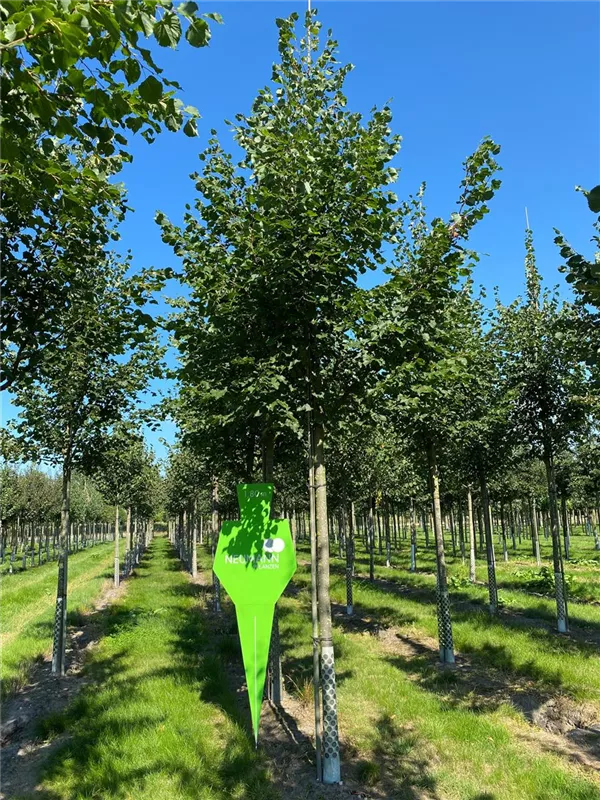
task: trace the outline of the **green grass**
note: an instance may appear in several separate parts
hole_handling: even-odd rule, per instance
[[[51,562],[27,571],[2,578],[2,605],[0,616],[2,635],[2,659],[1,672],[3,697],[23,686],[34,663],[51,652],[57,584],[57,562]],[[68,598],[69,622],[75,623],[80,614],[91,608],[106,582],[112,575],[113,545],[108,543],[78,552],[69,557],[69,594]]]
[[[449,576],[458,578],[458,587],[450,587],[455,648],[460,652],[471,654],[481,664],[497,668],[508,674],[532,679],[542,691],[553,692],[560,690],[580,700],[591,700],[600,706],[600,660],[597,647],[578,638],[557,636],[553,630],[556,612],[554,599],[511,588],[514,570],[535,567],[534,559],[524,560],[526,553],[520,552],[521,562],[497,562],[497,580],[505,611],[494,619],[487,612],[487,586],[480,584],[470,585],[466,579],[467,571],[459,558],[448,557]],[[386,568],[378,555],[374,583],[367,580],[368,562],[365,553],[357,552],[357,571],[360,576],[354,583],[354,597],[357,609],[408,632],[412,631],[434,637],[438,635],[435,602],[435,557],[433,551],[422,548],[418,560],[419,572],[410,574],[406,560],[406,543],[402,550],[392,558],[393,569]],[[572,598],[569,607],[571,623],[583,631],[597,635],[600,631],[600,604],[575,602]],[[337,558],[333,558],[332,597],[336,602],[345,603],[344,563]],[[594,544],[591,537],[573,536],[572,551],[575,556]],[[600,565],[589,580],[594,589],[600,584]],[[485,562],[478,562],[478,579],[482,581],[487,578]],[[306,568],[297,578],[301,581],[309,581]],[[579,567],[566,564],[566,571],[572,573]]]
[[[267,800],[277,796],[236,708],[235,697],[227,685],[222,661],[210,646],[210,635],[197,608],[199,587],[192,585],[182,572],[166,539],[154,539],[124,597],[100,615],[104,637],[91,655],[86,670],[94,685],[85,689],[63,715],[55,716],[42,728],[46,737],[69,731],[67,743],[50,759],[42,776],[42,791],[34,796],[68,800],[88,798],[175,800],[205,800],[237,798]]]
[[[522,678],[533,693],[566,693],[581,701],[600,699],[600,662],[597,649],[535,625],[536,609],[551,618],[552,600],[506,589],[526,615],[519,625],[505,617],[492,621],[485,610],[486,587],[477,586],[455,591],[454,629],[457,652],[469,653],[483,683],[470,685],[468,674],[441,669],[430,652],[408,656],[385,649],[374,636],[346,631],[343,623],[336,624],[334,633],[340,722],[345,751],[343,757],[347,772],[366,786],[375,785],[383,796],[411,799],[422,796],[458,800],[516,800],[600,800],[600,783],[558,754],[544,749],[515,703]],[[405,595],[377,582],[355,581],[355,612],[395,627],[414,641],[437,635],[433,574],[411,575],[407,569],[389,570],[379,564],[376,575],[389,578],[391,572],[402,585],[416,589],[415,595]],[[308,568],[301,568],[293,580],[301,592],[280,601],[283,668],[291,690],[306,683],[312,670]],[[333,559],[332,599],[345,604],[345,583],[340,560]],[[581,607],[582,615],[591,624],[600,622],[600,607]],[[499,685],[500,693],[487,696],[486,674]],[[451,574],[459,574],[463,565],[449,557]],[[368,569],[362,553],[361,571]],[[211,560],[203,555],[202,561],[207,567]],[[433,568],[433,554],[427,556]],[[479,564],[482,579],[485,567]]]
[[[344,779],[372,788],[383,798],[450,800],[600,800],[600,780],[542,743],[519,709],[518,694],[522,680],[534,695],[567,694],[579,700],[600,699],[600,661],[597,650],[580,640],[556,635],[551,629],[553,598],[538,597],[512,585],[516,563],[498,564],[501,592],[511,613],[492,621],[485,608],[486,587],[463,585],[464,567],[450,555],[449,573],[459,579],[452,591],[456,651],[470,654],[473,671],[439,668],[435,652],[419,646],[437,636],[432,552],[420,552],[418,574],[408,573],[405,542],[389,570],[378,559],[377,576],[388,581],[355,580],[355,612],[396,629],[418,646],[412,656],[337,620],[334,632]],[[66,740],[47,762],[36,797],[52,800],[82,800],[89,797],[169,800],[279,797],[261,755],[254,750],[249,727],[227,677],[227,663],[240,657],[232,641],[236,623],[228,598],[219,622],[203,608],[200,588],[188,581],[166,540],[156,538],[123,599],[96,616],[104,635],[86,667],[91,682],[66,711],[44,720],[39,733],[48,738],[63,736]],[[293,580],[299,591],[280,600],[280,627],[284,672],[289,690],[305,695],[310,708],[311,645],[309,571],[302,566]],[[600,606],[571,603],[579,622],[595,632],[600,622]],[[343,563],[333,558],[332,595],[335,602],[345,603]],[[212,559],[201,549],[200,562],[208,569]],[[364,554],[359,552],[358,571],[368,570]],[[525,551],[518,557],[528,569],[532,562]],[[485,566],[479,561],[479,579],[485,578]],[[593,566],[584,565],[585,571],[598,578]],[[299,558],[307,557],[304,543]]]

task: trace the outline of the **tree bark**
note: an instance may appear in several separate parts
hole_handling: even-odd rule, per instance
[[[568,632],[568,615],[566,589],[560,539],[559,520],[556,489],[556,481],[553,457],[550,447],[546,444],[544,455],[544,461],[546,472],[549,500],[550,523],[553,553],[553,561],[557,610],[557,628],[559,632],[564,633]]]
[[[434,441],[430,439],[427,450],[430,484],[430,489],[432,497],[434,534],[436,547],[437,575],[437,607],[440,659],[444,663],[455,663],[449,599],[441,514],[440,491],[440,483],[436,449]]]
[[[469,485],[467,489],[467,517],[469,533],[470,561],[470,579],[471,583],[475,583],[476,579],[476,563],[475,540],[475,523],[474,518],[471,486]]]
[[[115,511],[114,543],[114,586],[118,588],[120,581],[120,570],[119,547],[119,506],[116,504]]]
[[[346,612],[350,617],[353,613],[353,587],[352,583],[353,577],[353,564],[354,542],[354,504],[350,503],[350,512],[348,516],[348,525],[346,543],[346,591],[347,607]]]
[[[532,527],[533,554],[536,559],[536,563],[538,567],[541,566],[538,520],[536,502],[535,497],[531,496]]]
[[[491,529],[489,499],[487,481],[484,468],[480,467],[480,481],[481,497],[484,523],[486,547],[488,579],[489,609],[492,615],[497,614],[498,608],[498,595],[497,588],[495,554],[492,531]]]
[[[283,689],[283,684],[281,660],[279,626],[277,605],[275,604],[269,654],[267,685],[269,699],[276,705],[281,705]],[[263,483],[273,484],[275,435],[272,431],[268,430],[263,433]]]
[[[58,578],[53,647],[52,664],[52,673],[62,676],[65,672],[65,664],[67,621],[68,558],[68,550],[70,535],[70,500],[71,478],[71,463],[70,442],[63,460],[61,520],[60,545],[58,568]],[[68,434],[70,440],[70,430]]]
[[[315,422],[313,430],[315,477],[315,508],[318,558],[317,573],[318,582],[317,586],[321,655],[322,698],[323,714],[323,782],[329,784],[340,782],[340,760],[338,726],[335,669],[335,660],[333,644],[330,592],[329,546],[326,483],[326,470],[324,458],[324,432],[322,424]]]
[[[218,534],[218,478],[213,477],[212,482],[211,509],[211,543],[213,559],[214,559]],[[220,582],[213,570],[214,610],[220,612],[221,608],[220,597]]]

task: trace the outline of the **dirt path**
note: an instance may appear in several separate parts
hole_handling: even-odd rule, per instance
[[[40,737],[39,724],[45,717],[62,712],[89,681],[83,674],[83,667],[88,654],[98,643],[102,630],[99,615],[126,592],[128,581],[123,582],[117,590],[107,581],[101,595],[94,605],[94,609],[84,614],[84,624],[69,628],[67,636],[67,672],[63,678],[51,674],[51,658],[47,658],[34,668],[26,686],[3,704],[1,739],[2,782],[0,798],[4,800],[34,791],[41,766],[46,760],[64,741],[64,735],[48,741]]]
[[[259,744],[283,800],[344,800],[348,798],[374,800],[380,796],[376,793],[366,793],[354,779],[348,779],[350,754],[344,751],[347,744],[341,739],[342,756],[346,766],[343,784],[328,786],[316,781],[314,735],[314,714],[311,698],[309,705],[300,702],[284,690],[281,705],[276,707],[268,701],[262,703]],[[237,634],[226,633],[233,627],[234,609],[227,606],[217,613],[213,610],[212,578],[209,570],[203,570],[193,581],[203,588],[197,609],[204,622],[214,633],[210,640],[214,643],[215,652],[224,660],[229,684],[235,695],[238,712],[250,728],[250,719],[244,670],[238,650]],[[224,648],[218,646],[227,637],[231,637],[232,643]]]

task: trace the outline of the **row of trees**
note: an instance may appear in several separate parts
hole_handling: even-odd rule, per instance
[[[436,553],[440,659],[452,663],[454,656],[442,520],[444,499],[466,509],[476,491],[482,509],[491,613],[498,609],[490,500],[510,496],[513,473],[544,472],[543,504],[548,508],[559,631],[568,630],[558,494],[558,462],[591,462],[592,472],[578,467],[588,506],[597,506],[598,317],[582,298],[568,303],[542,287],[529,226],[525,230],[525,295],[511,304],[490,308],[474,292],[472,273],[478,254],[468,249],[468,239],[500,187],[497,144],[486,138],[465,162],[456,208],[447,218],[427,219],[424,187],[400,204],[391,188],[398,175],[391,164],[401,142],[391,131],[391,109],[375,110],[367,122],[347,109],[342,85],[350,67],[339,65],[331,33],[320,48],[315,14],[307,14],[303,39],[295,38],[296,15],[278,22],[280,63],[273,68],[272,85],[260,91],[249,115],[237,115],[232,133],[244,156],[237,163],[213,134],[194,180],[199,195],[193,209],[187,206],[182,227],[158,214],[164,240],[183,264],[179,277],[189,290],[169,324],[180,355],[179,394],[172,407],[180,428],[180,441],[169,468],[174,477],[186,463],[191,468],[171,484],[170,504],[175,514],[210,485],[213,501],[219,487],[232,487],[237,480],[275,479],[280,505],[303,509],[307,482],[316,590],[322,680],[324,781],[340,779],[329,589],[329,520],[333,502],[352,520],[352,505],[364,504],[373,538],[374,501],[382,491],[402,508],[430,506]],[[388,280],[368,292],[357,288],[358,275],[384,265]],[[534,495],[524,476],[522,499]]]
[[[137,0],[133,3],[98,3],[88,0],[37,0],[31,3],[4,1],[0,4],[0,54],[3,86],[1,243],[3,255],[2,387],[9,389],[20,412],[3,447],[6,459],[43,462],[61,471],[61,524],[54,670],[64,670],[68,544],[70,537],[72,479],[75,471],[94,476],[107,502],[117,507],[134,503],[141,513],[152,514],[152,485],[157,474],[139,432],[148,415],[139,406],[153,379],[162,375],[162,353],[154,319],[147,309],[165,278],[150,270],[133,273],[130,256],[122,257],[109,248],[119,238],[118,226],[128,210],[125,189],[114,178],[131,159],[130,136],[139,132],[150,144],[164,128],[195,137],[198,112],[177,98],[180,85],[166,77],[144,40],[173,49],[183,40],[196,49],[210,41],[209,19],[219,22],[218,15],[200,15],[196,2],[185,2],[176,7],[168,0]],[[146,497],[133,499],[144,481]],[[114,580],[119,574],[117,549]]]
[[[315,12],[306,14],[303,38],[296,39],[297,15],[278,21],[280,63],[273,67],[272,85],[260,91],[249,115],[238,115],[232,131],[243,156],[237,163],[213,133],[194,180],[199,196],[179,227],[158,213],[163,238],[181,262],[181,272],[132,271],[130,261],[109,249],[127,209],[126,192],[113,178],[130,158],[129,136],[138,131],[150,142],[164,127],[195,136],[197,111],[178,102],[176,83],[167,79],[140,37],[174,48],[181,39],[198,48],[208,43],[209,25],[195,4],[143,0],[130,4],[48,0],[25,5],[2,0],[0,49],[4,86],[2,244],[6,260],[3,375],[22,412],[4,445],[7,459],[42,460],[61,469],[61,535],[55,668],[63,670],[67,561],[74,471],[93,476],[106,501],[115,507],[145,504],[131,495],[156,485],[156,472],[138,430],[152,419],[153,379],[163,376],[163,350],[151,306],[165,279],[176,274],[188,290],[167,325],[179,352],[178,395],[167,404],[181,431],[166,477],[171,514],[210,514],[213,534],[237,480],[275,480],[283,513],[307,506],[313,570],[313,631],[316,698],[321,691],[323,715],[323,781],[339,781],[340,771],[329,581],[330,511],[363,503],[372,542],[378,494],[411,508],[431,509],[436,558],[441,659],[454,661],[442,516],[445,502],[465,508],[476,491],[482,509],[491,612],[497,609],[490,503],[513,471],[543,465],[547,503],[553,547],[559,629],[567,631],[558,494],[558,462],[597,452],[599,320],[596,265],[576,253],[557,231],[557,242],[579,299],[569,304],[542,290],[529,227],[526,232],[526,296],[490,312],[474,291],[472,273],[478,255],[467,248],[469,237],[500,187],[497,144],[486,138],[465,162],[456,209],[445,218],[426,219],[425,187],[401,203],[392,190],[400,138],[391,131],[391,108],[376,109],[368,120],[348,110],[342,86],[351,67],[339,64],[330,32],[322,45]],[[385,266],[387,281],[369,292],[357,288],[358,275]],[[586,195],[593,211],[598,198],[595,190]]]

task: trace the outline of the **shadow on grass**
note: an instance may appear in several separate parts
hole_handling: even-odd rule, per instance
[[[195,597],[197,586],[172,587],[167,584],[152,593],[152,607],[148,608],[148,595],[140,595],[146,605],[135,603],[136,594],[123,602],[90,615],[90,623],[100,630],[103,637],[118,637],[125,634],[122,647],[103,657],[101,649],[85,669],[90,683],[63,713],[53,715],[41,724],[40,731],[46,738],[68,734],[67,740],[52,756],[44,771],[44,791],[35,791],[35,796],[47,800],[96,796],[110,798],[145,797],[151,786],[168,784],[169,795],[183,798],[210,797],[224,800],[234,796],[269,799],[276,796],[267,774],[248,737],[242,730],[217,724],[223,747],[215,758],[216,741],[210,733],[211,711],[199,705],[196,710],[178,706],[174,711],[148,707],[144,698],[153,696],[157,681],[164,680],[164,691],[198,687],[201,699],[212,706],[228,709],[222,664],[204,655],[209,639],[199,617],[184,600],[185,596]],[[133,663],[130,636],[140,629],[137,645],[148,637],[160,636],[164,648],[166,626],[171,657],[165,666],[144,668],[138,657]],[[165,540],[152,546],[152,554],[159,552],[163,559],[162,570],[170,572],[180,569]],[[139,575],[135,580],[149,576],[147,571],[153,564],[149,556],[137,568]],[[191,760],[188,735],[197,736],[198,754]],[[164,617],[162,629],[152,629],[153,621]],[[196,713],[206,721],[198,728],[194,717]],[[31,786],[31,794],[19,792],[18,797],[31,797],[36,786]],[[169,595],[183,598],[180,604],[169,599]],[[156,741],[156,746],[146,753],[149,741]],[[131,763],[121,756],[125,752],[132,755]],[[149,762],[140,767],[140,758]]]
[[[357,764],[357,772],[364,782],[369,782],[369,776],[385,793],[385,797],[393,797],[402,800],[421,800],[425,795],[432,800],[436,800],[441,797],[436,790],[437,783],[431,771],[433,756],[427,756],[425,745],[416,733],[401,726],[392,715],[383,714],[375,722],[375,740],[372,752],[372,760]]]

